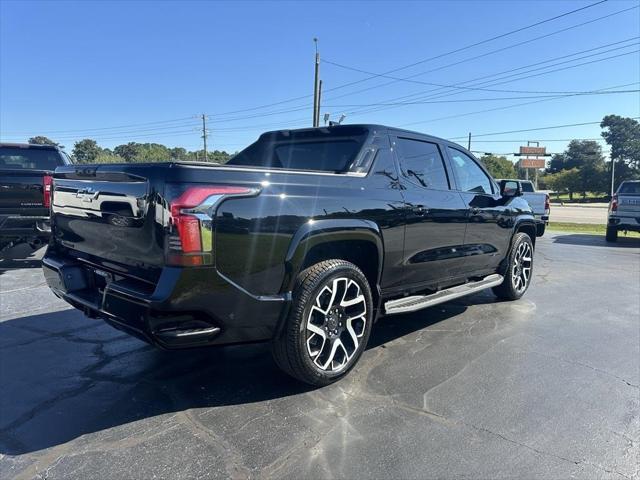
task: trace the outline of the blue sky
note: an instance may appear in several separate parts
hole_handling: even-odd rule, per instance
[[[62,143],[70,151],[77,140],[91,137],[107,148],[130,141],[155,142],[194,149],[201,145],[196,114],[208,114],[212,148],[236,151],[252,141],[264,130],[310,126],[312,100],[310,96],[313,86],[314,37],[318,37],[322,59],[367,72],[383,73],[418,62],[422,63],[388,74],[396,78],[412,77],[415,83],[379,78],[324,62],[320,67],[324,86],[322,113],[347,114],[346,123],[372,122],[401,126],[447,138],[566,124],[599,121],[606,113],[640,117],[640,97],[637,93],[549,98],[528,98],[565,92],[586,92],[623,85],[619,90],[638,89],[640,80],[640,13],[638,1],[611,0],[549,22],[448,55],[452,51],[596,2],[579,1],[323,2],[97,2],[37,2],[1,0],[0,5],[0,138],[4,141],[24,141],[31,135],[44,134]],[[472,149],[500,153],[515,152],[521,140],[556,140],[600,137],[599,125],[586,126],[473,138]],[[567,143],[563,141],[544,142],[550,152],[562,151]],[[550,73],[546,72],[586,62],[591,63]],[[440,88],[434,85],[457,85],[456,89]],[[254,108],[282,101],[286,102],[266,108]],[[409,105],[388,105],[400,102],[415,102]],[[631,9],[603,19],[596,18]]]

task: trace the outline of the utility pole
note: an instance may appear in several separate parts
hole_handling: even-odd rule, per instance
[[[315,64],[314,87],[314,95],[313,118],[313,127],[319,127],[319,72],[320,58],[318,50],[318,39],[314,37],[315,48],[316,52],[315,57]]]
[[[468,137],[468,148],[467,148],[470,152],[471,148],[471,132],[469,132]]]
[[[206,115],[202,113],[201,117],[202,121],[202,135],[203,141],[204,155],[205,161],[208,161],[207,148],[207,139],[208,135],[206,127]]]
[[[615,192],[614,186],[615,188],[615,160],[612,156],[611,159],[611,164],[612,162],[611,171],[611,197],[612,199]]]
[[[318,104],[316,112],[315,123],[315,127],[319,127],[320,112],[321,106],[322,87],[323,83],[322,80],[319,80],[318,95]]]

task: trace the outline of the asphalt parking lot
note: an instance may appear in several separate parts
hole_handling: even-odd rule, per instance
[[[345,379],[329,387],[315,390],[297,383],[278,371],[264,345],[169,353],[158,351],[68,307],[47,290],[35,257],[0,262],[1,315],[0,320],[0,478],[170,478],[205,477],[476,478],[640,478],[640,239],[623,238],[613,247],[598,236],[548,233],[537,245],[533,285],[525,297],[517,302],[497,302],[489,291],[409,315],[384,318],[375,326],[368,350],[355,370]]]

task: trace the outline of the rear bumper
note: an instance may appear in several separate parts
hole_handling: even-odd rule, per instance
[[[637,217],[625,216],[610,215],[608,219],[607,227],[614,227],[619,230],[640,231],[640,216]]]
[[[212,267],[192,268],[165,267],[156,285],[118,276],[116,272],[105,272],[83,262],[56,256],[48,252],[43,259],[43,272],[48,285],[55,294],[93,318],[101,318],[114,327],[162,348],[171,349],[265,341],[273,338],[281,318],[288,310],[290,300],[289,295],[261,297],[250,294],[223,277]]]
[[[0,215],[0,236],[16,238],[21,237],[33,237],[48,236],[51,231],[50,220],[48,216],[7,215]]]

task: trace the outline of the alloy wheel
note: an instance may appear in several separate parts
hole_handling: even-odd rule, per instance
[[[513,288],[519,293],[523,292],[527,287],[531,279],[532,265],[532,248],[530,244],[526,242],[522,242],[517,248],[512,267],[512,276]]]
[[[340,277],[333,280],[322,288],[316,297],[314,303],[309,312],[306,324],[306,342],[307,352],[314,365],[321,370],[331,372],[337,372],[344,369],[357,352],[365,332],[367,311],[365,297],[358,282],[350,278]]]

